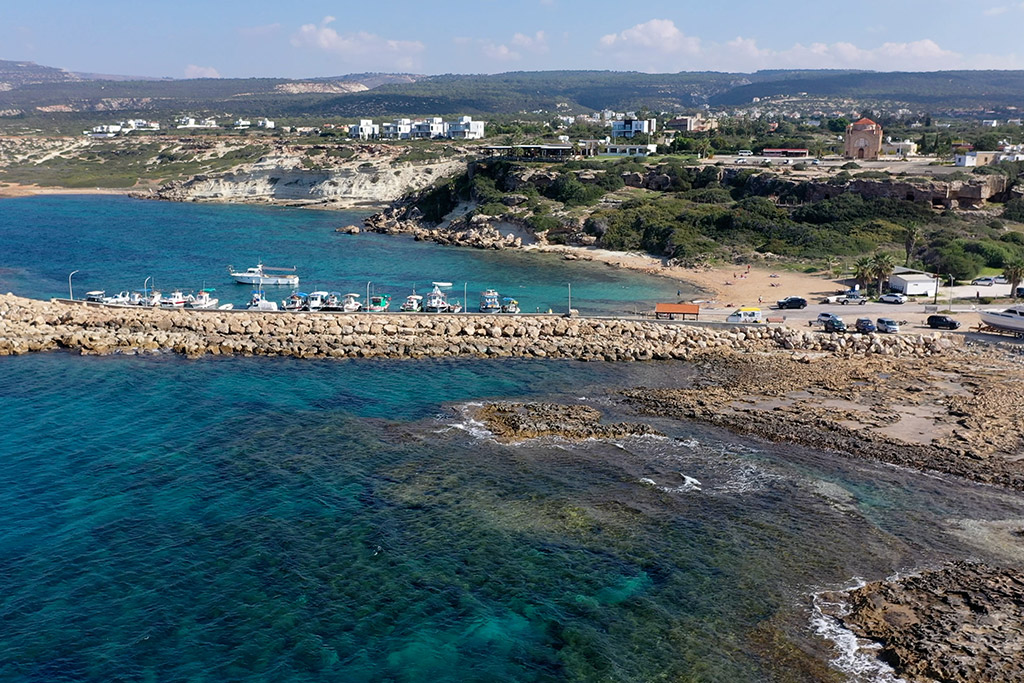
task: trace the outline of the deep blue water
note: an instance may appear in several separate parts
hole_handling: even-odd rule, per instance
[[[677,293],[693,295],[683,284],[589,262],[566,261],[555,255],[461,249],[416,242],[411,237],[364,234],[354,236],[333,232],[337,227],[360,222],[366,213],[224,205],[171,203],[102,196],[52,196],[0,200],[0,291],[41,298],[68,295],[68,274],[78,269],[71,282],[77,297],[97,288],[111,293],[142,289],[148,276],[164,293],[180,287],[185,293],[207,286],[215,287],[222,302],[247,303],[251,287],[234,283],[228,275],[229,264],[244,270],[261,260],[269,266],[297,267],[302,289],[365,293],[369,282],[372,289],[401,300],[415,289],[422,294],[429,290],[431,281],[453,282],[450,297],[462,300],[464,290],[474,311],[481,291],[490,288],[518,299],[524,312],[567,309],[570,286],[574,308],[591,313],[651,310],[656,301],[675,301]],[[283,300],[292,290],[284,287],[269,287],[270,297]]]
[[[359,361],[262,358],[86,357],[56,353],[0,359],[0,678],[17,683],[67,681],[765,681],[778,651],[796,648],[831,656],[811,635],[808,594],[820,588],[964,557],[1000,559],[965,520],[1024,519],[1021,497],[985,487],[797,448],[766,444],[688,422],[654,420],[667,437],[571,444],[549,439],[515,446],[495,443],[466,417],[472,403],[499,397],[583,401],[615,419],[636,419],[614,400],[619,386],[686,386],[697,370],[682,363],[609,364],[512,360]],[[285,232],[322,220],[319,213],[144,203],[166,217],[163,226],[207,219],[244,235],[247,225],[295,220]],[[35,254],[1,202],[7,280],[58,288],[65,263],[41,249]],[[382,246],[401,244],[410,259],[487,259],[511,258],[523,280],[534,280],[561,263],[530,270],[514,256],[455,251],[383,237]],[[139,263],[153,258],[156,269],[194,260],[196,273],[221,258],[168,242],[161,249],[134,242]],[[50,199],[13,204],[32,225],[57,224],[51,212],[72,210]],[[59,257],[101,264],[102,238],[89,232]],[[131,212],[140,202],[72,200],[85,214]],[[700,490],[685,486],[684,474],[701,482]],[[331,240],[332,217],[320,236]]]

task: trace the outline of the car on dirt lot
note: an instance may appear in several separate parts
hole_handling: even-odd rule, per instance
[[[871,333],[876,331],[876,327],[872,321],[868,318],[858,318],[855,322],[855,328],[857,332],[866,333]]]
[[[961,324],[960,322],[946,315],[932,315],[927,318],[927,324],[930,328],[937,329],[943,329],[954,330],[959,328]]]
[[[807,306],[807,302],[804,298],[796,296],[789,296],[777,301],[777,309],[802,309]]]
[[[879,333],[899,333],[899,325],[895,320],[888,318],[878,318],[876,321],[876,328]]]
[[[878,301],[882,303],[899,304],[904,304],[907,299],[904,294],[896,292],[892,292],[884,294],[878,298]]]
[[[819,324],[823,324],[831,320],[837,320],[841,318],[837,315],[830,312],[822,312],[816,317],[815,323]]]
[[[848,331],[845,322],[839,317],[827,320],[824,324],[824,331],[828,333],[834,332],[839,333]]]

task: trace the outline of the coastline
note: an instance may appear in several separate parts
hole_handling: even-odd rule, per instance
[[[24,185],[16,183],[0,183],[0,198],[15,198],[29,196],[60,195],[127,195],[145,188],[136,187],[130,188],[72,188],[52,186]]]

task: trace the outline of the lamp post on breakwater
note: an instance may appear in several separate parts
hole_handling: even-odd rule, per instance
[[[569,282],[568,284],[567,282],[568,290],[568,313],[570,316],[572,312],[571,297],[571,282]]]
[[[69,288],[69,299],[74,300],[72,286],[72,276],[80,270],[75,270],[70,273],[68,278]]]

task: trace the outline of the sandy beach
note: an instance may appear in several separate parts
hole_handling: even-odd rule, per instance
[[[27,185],[12,183],[0,183],[0,198],[11,198],[41,195],[125,195],[138,190],[142,187],[124,188],[74,188]]]

